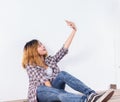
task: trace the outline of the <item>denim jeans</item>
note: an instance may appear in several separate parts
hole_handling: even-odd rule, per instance
[[[37,90],[37,97],[39,101],[40,102],[86,102],[87,97],[92,93],[94,93],[96,92],[87,86],[82,82],[73,76],[68,73],[64,71],[61,71],[57,76],[52,82],[51,85],[52,83],[52,87],[43,86],[43,85],[38,87]],[[65,84],[67,84],[69,86],[73,89],[80,92],[80,93],[84,93],[82,94],[75,94],[68,92],[64,90],[65,88]]]

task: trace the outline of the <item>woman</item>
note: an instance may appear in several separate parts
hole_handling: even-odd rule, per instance
[[[87,86],[82,82],[73,76],[68,73],[64,71],[60,71],[60,70],[57,64],[67,53],[68,51],[68,49],[77,30],[75,25],[74,23],[70,21],[66,21],[67,25],[71,27],[72,29],[72,31],[68,38],[61,49],[53,56],[47,56],[47,51],[45,47],[40,41],[36,40],[35,39],[28,42],[26,44],[24,47],[23,58],[22,64],[23,66],[27,71],[27,73],[29,77],[29,81],[28,100],[30,102],[106,102],[110,99],[114,92],[113,90],[109,90],[105,92],[102,94],[98,94],[93,90]],[[71,93],[68,92],[64,90],[65,88],[65,84],[69,85],[69,86],[75,90],[81,92],[79,93],[83,93],[82,95],[78,95]]]

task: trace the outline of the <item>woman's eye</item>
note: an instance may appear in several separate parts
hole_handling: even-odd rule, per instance
[[[41,45],[38,46],[41,47]]]

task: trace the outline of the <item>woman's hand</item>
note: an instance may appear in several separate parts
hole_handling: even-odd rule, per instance
[[[66,20],[67,25],[69,26],[73,29],[71,33],[65,42],[64,47],[64,48],[68,49],[72,41],[75,34],[77,30],[76,26],[73,22]]]
[[[77,31],[76,25],[72,22],[67,20],[66,21],[67,25],[71,27],[73,30]]]
[[[45,84],[45,86],[51,87],[51,85],[50,81],[47,81],[43,84]]]

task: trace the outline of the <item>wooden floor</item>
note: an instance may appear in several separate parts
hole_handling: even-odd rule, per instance
[[[119,90],[115,90],[115,92],[113,96],[112,97],[108,102],[120,102],[120,88]],[[19,100],[7,101],[3,101],[6,102],[27,102],[27,100],[25,99],[21,99],[23,100]]]

